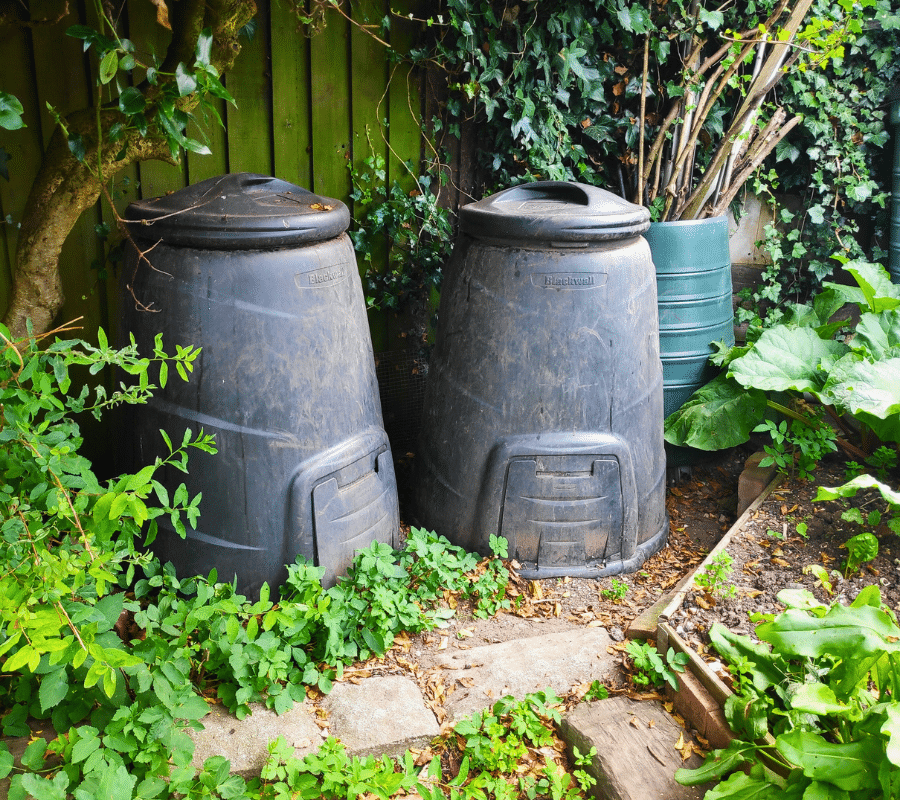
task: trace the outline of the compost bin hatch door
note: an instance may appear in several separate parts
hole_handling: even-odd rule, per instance
[[[313,488],[312,503],[316,558],[317,565],[326,567],[323,585],[332,585],[338,575],[345,574],[357,550],[376,541],[392,544],[394,530],[393,467],[389,450],[383,449],[371,453],[325,478]]]
[[[598,455],[542,456],[515,458],[509,462],[501,520],[501,535],[514,544],[512,556],[519,561],[545,567],[579,566],[604,560],[608,554],[620,552],[623,526],[623,503],[619,462],[613,457]]]

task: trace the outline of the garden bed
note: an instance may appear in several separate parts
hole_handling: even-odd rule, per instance
[[[709,576],[717,592],[705,591],[696,585],[689,587],[680,606],[669,615],[668,622],[676,632],[699,653],[706,652],[708,629],[717,622],[738,633],[751,634],[755,628],[750,616],[757,613],[771,614],[784,610],[777,600],[778,593],[786,588],[807,589],[822,603],[839,602],[849,605],[864,586],[877,582],[885,603],[896,610],[900,603],[900,539],[882,523],[863,525],[842,519],[845,511],[858,508],[864,516],[879,506],[879,498],[862,492],[850,500],[813,502],[819,486],[837,486],[846,480],[843,462],[829,460],[819,465],[810,481],[784,479],[729,537],[724,553],[732,571],[716,581],[717,569],[714,563],[697,570],[698,577]],[[849,574],[846,570],[846,540],[864,531],[873,532],[878,541],[878,555]]]

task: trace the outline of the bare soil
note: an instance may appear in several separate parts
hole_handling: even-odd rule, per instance
[[[785,588],[808,589],[822,602],[850,603],[863,587],[877,582],[881,590],[883,601],[894,610],[900,609],[900,539],[883,524],[864,526],[842,519],[850,508],[859,508],[865,517],[873,509],[883,509],[883,503],[876,493],[861,493],[851,500],[813,502],[818,486],[838,486],[846,480],[844,461],[835,459],[822,462],[810,481],[786,480],[769,497],[733,537],[726,550],[733,563],[725,588],[734,586],[734,597],[715,596],[696,587],[687,595],[680,611],[670,620],[674,627],[698,652],[703,652],[708,641],[707,631],[715,621],[736,632],[752,635],[754,626],[750,615],[757,613],[777,613],[785,608],[777,601],[777,594]],[[853,574],[846,573],[846,539],[867,530],[875,534],[879,543],[878,556]],[[827,572],[828,587],[817,577],[811,565],[818,565]],[[895,476],[887,481],[896,485]]]

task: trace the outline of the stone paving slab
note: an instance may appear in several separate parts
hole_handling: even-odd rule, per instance
[[[660,701],[637,701],[621,696],[594,702],[581,704],[563,717],[560,733],[571,756],[575,747],[583,754],[595,747],[597,752],[587,770],[597,781],[591,793],[598,800],[700,800],[712,784],[695,787],[683,787],[674,780],[674,772],[681,766],[692,768],[701,765],[702,759],[695,754],[683,763],[680,751],[675,746],[685,731],[666,713]]]
[[[306,701],[280,716],[260,703],[251,704],[251,714],[240,721],[221,705],[211,705],[209,714],[201,720],[205,730],[188,732],[196,746],[192,764],[199,768],[208,757],[219,755],[225,756],[231,763],[231,772],[247,777],[258,776],[268,755],[268,743],[280,735],[294,748],[296,757],[300,757],[317,750],[325,739],[314,720],[311,705]]]
[[[357,684],[345,682],[335,683],[332,691],[321,704],[328,712],[329,732],[340,739],[350,753],[361,756],[386,754],[395,757],[400,756],[410,747],[424,747],[441,732],[434,714],[426,707],[419,686],[411,679],[399,675],[363,679]]]
[[[424,667],[439,667],[448,672],[447,683],[455,686],[444,705],[448,713],[447,721],[452,723],[490,705],[499,698],[508,695],[521,699],[525,694],[549,688],[560,694],[579,684],[608,678],[615,668],[616,657],[606,651],[612,640],[604,628],[577,627],[573,630],[444,653],[425,654],[420,660]]]

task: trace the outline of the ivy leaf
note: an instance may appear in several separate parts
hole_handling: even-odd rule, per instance
[[[122,93],[119,98],[119,108],[122,113],[129,116],[143,112],[146,107],[146,101],[142,93],[136,87],[127,87]]]
[[[14,96],[6,92],[0,91],[0,127],[10,130],[15,130],[27,127],[22,119],[24,109],[20,101]]]
[[[812,205],[807,209],[807,213],[811,222],[816,225],[821,225],[824,221],[824,209],[819,205]]]
[[[718,30],[722,25],[724,21],[724,14],[720,11],[708,11],[701,6],[699,9],[699,18],[701,22],[713,30]]]
[[[6,778],[13,769],[14,762],[14,758],[6,743],[0,742],[0,779]]]
[[[781,139],[776,146],[776,156],[777,160],[784,160],[786,159],[792,163],[794,163],[801,154],[801,151],[792,143],[785,139]]]

